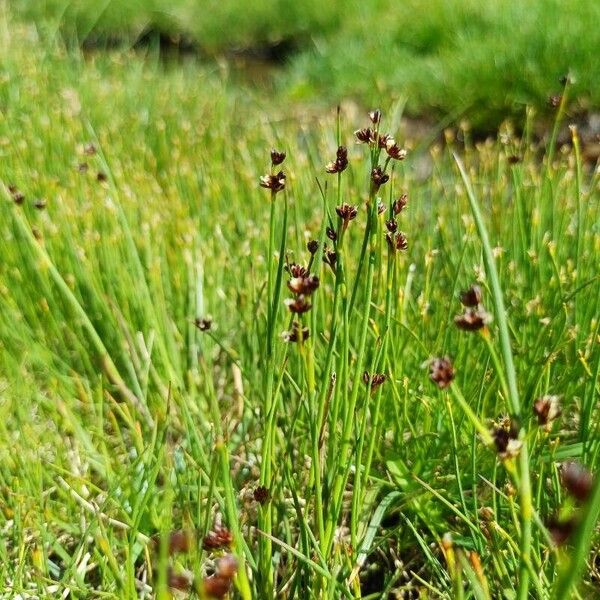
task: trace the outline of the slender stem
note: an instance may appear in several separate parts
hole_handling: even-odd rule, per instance
[[[454,155],[467,195],[482,244],[484,260],[491,287],[498,328],[510,403],[514,417],[518,418],[521,413],[521,408],[509,333],[508,322],[501,288],[491,245],[480,207],[461,159]],[[519,471],[520,483],[519,487],[521,518],[521,533],[520,548],[521,554],[519,584],[517,597],[521,600],[526,600],[529,592],[529,574],[528,565],[531,561],[531,545],[533,508],[526,431],[522,426],[520,433],[522,447],[519,456]]]

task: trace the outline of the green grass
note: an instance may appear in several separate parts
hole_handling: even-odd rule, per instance
[[[3,74],[0,83],[0,525],[0,589],[25,597],[168,598],[169,568],[191,570],[199,588],[219,555],[196,543],[220,521],[233,533],[231,550],[239,562],[233,598],[390,598],[412,589],[429,598],[556,598],[597,596],[599,483],[579,507],[560,484],[559,464],[571,458],[598,472],[598,404],[600,283],[596,266],[600,245],[598,172],[581,162],[577,145],[538,147],[526,134],[522,140],[508,130],[484,143],[447,144],[412,152],[391,170],[392,179],[377,191],[369,183],[370,168],[385,157],[353,142],[352,130],[370,125],[366,115],[318,109],[235,86],[216,70],[190,63],[165,68],[155,56],[116,51],[83,57],[2,12],[0,22]],[[285,343],[278,334],[290,328],[284,261],[308,264],[307,240],[326,241],[326,226],[338,230],[336,272],[315,256],[310,270],[321,278],[303,321],[311,335],[303,344]],[[484,306],[495,317],[485,331],[459,331],[452,320],[462,311],[458,293],[475,281],[482,287]],[[490,439],[491,423],[508,414],[518,421],[521,449],[517,458],[502,459]],[[405,191],[410,206],[397,217],[409,249],[391,254],[384,238],[390,203]],[[270,148],[285,149],[286,190],[273,197],[257,184],[269,169]],[[548,433],[537,425],[531,409],[536,397],[560,394],[563,413]],[[569,548],[551,545],[545,525],[555,516],[580,518]],[[180,529],[194,531],[191,551],[174,556],[150,541]],[[428,361],[451,355],[457,375],[444,391],[429,381]],[[339,176],[324,173],[340,142],[349,147],[350,167]],[[383,95],[383,131],[396,131],[403,107]],[[343,234],[335,209],[342,201],[358,206],[358,214]],[[362,383],[363,372],[386,374],[386,381],[373,391]],[[252,497],[259,484],[269,488],[270,501],[260,506]],[[198,331],[193,320],[211,315],[214,323],[209,332]],[[26,197],[18,206],[7,187],[15,185]],[[378,197],[387,207],[386,216],[376,214]]]
[[[534,2],[501,0],[482,3],[472,0],[394,1],[380,0],[320,3],[315,1],[195,2],[189,0],[83,1],[54,0],[44,3],[28,0],[18,3],[23,17],[46,25],[43,29],[53,31],[60,27],[70,41],[96,40],[102,48],[103,40],[116,38],[131,44],[145,31],[152,30],[183,37],[195,44],[201,55],[215,55],[237,49],[254,48],[290,39],[297,51],[286,58],[286,67],[277,77],[280,93],[286,98],[307,99],[316,93],[335,103],[350,96],[365,105],[406,98],[408,114],[428,119],[456,121],[466,117],[477,128],[490,133],[510,114],[521,124],[526,106],[533,105],[549,120],[553,119],[546,100],[560,90],[559,79],[569,72],[576,81],[571,112],[584,113],[600,104],[599,70],[596,58],[600,32],[589,24],[600,21],[600,5],[589,0],[538,0]]]

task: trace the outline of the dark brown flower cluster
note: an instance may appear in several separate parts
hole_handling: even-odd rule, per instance
[[[407,195],[403,194],[392,203],[391,211],[393,216],[385,222],[387,231],[386,240],[389,248],[392,252],[399,251],[405,251],[408,247],[408,242],[405,234],[398,230],[398,226],[396,218],[407,206]]]
[[[470,288],[462,292],[460,298],[465,309],[462,314],[455,316],[454,321],[458,328],[467,331],[477,331],[487,326],[492,320],[491,314],[486,311],[482,304],[482,292],[480,287],[473,284]]]
[[[386,151],[389,157],[396,160],[401,161],[405,159],[407,155],[407,151],[404,149],[399,147],[393,138],[389,138],[386,142]]]
[[[535,400],[533,407],[533,412],[537,418],[539,426],[543,426],[546,431],[550,431],[552,427],[553,422],[561,415],[560,400],[559,396],[553,395],[545,395]]]
[[[312,305],[309,300],[310,296],[318,289],[320,282],[318,277],[310,274],[306,268],[297,264],[293,263],[286,266],[290,278],[287,283],[288,288],[295,297],[286,299],[284,302],[290,312],[295,315],[299,315],[307,312],[311,309]],[[298,322],[294,321],[289,331],[283,332],[282,336],[285,341],[290,342],[294,342],[303,341],[309,337],[309,329],[301,326]]]
[[[344,203],[336,208],[336,212],[338,216],[342,219],[342,227],[344,231],[347,229],[349,222],[355,219],[357,215],[358,206],[354,206]]]
[[[168,573],[168,585],[170,589],[189,592],[193,588],[204,597],[220,599],[225,597],[230,591],[238,566],[236,558],[230,554],[226,554],[216,562],[215,574],[201,579],[195,578],[193,572],[177,570],[173,566],[169,566]],[[169,535],[168,544],[168,553],[169,557],[179,554],[185,554],[191,552],[196,538],[196,533],[191,530],[175,530]],[[226,549],[232,544],[232,534],[224,527],[218,526],[203,539],[203,548],[210,551]],[[158,547],[159,539],[154,537],[154,546]]]
[[[562,464],[560,472],[561,483],[570,495],[580,502],[584,502],[589,499],[593,486],[594,482],[592,474],[586,467],[575,461],[570,461]]]
[[[389,175],[383,171],[381,167],[377,166],[377,167],[373,168],[371,172],[371,180],[376,191],[382,185],[389,181]]]
[[[216,525],[213,530],[208,532],[204,538],[202,545],[205,550],[212,550],[223,549],[229,547],[233,540],[232,533],[225,527],[221,525]]]
[[[578,462],[574,461],[569,461],[562,464],[560,468],[560,480],[567,493],[581,504],[585,504],[590,498],[594,484],[594,478],[591,472],[584,466]],[[580,521],[580,514],[581,508],[568,516],[554,517],[549,520],[546,525],[553,540],[556,545],[561,545],[567,543],[573,534]]]
[[[18,189],[16,185],[9,185],[8,190],[15,204],[22,205],[25,199],[25,195]]]
[[[451,383],[455,376],[455,372],[450,358],[446,357],[434,358],[430,363],[430,379],[441,389],[447,388]]]
[[[339,146],[336,153],[336,159],[326,165],[326,172],[331,174],[340,173],[346,169],[348,165],[348,154],[346,146]]]
[[[368,371],[364,371],[362,378],[364,384],[371,388],[370,389],[371,393],[375,392],[386,380],[387,376],[383,373],[370,375]]]
[[[267,189],[270,189],[273,196],[285,188],[286,176],[282,170],[280,170],[276,173],[271,173],[260,177],[260,186]],[[286,156],[285,152],[279,152],[275,150],[271,150],[271,161],[272,167],[278,166],[285,160]]]
[[[360,143],[375,144],[378,140],[377,136],[375,132],[372,128],[364,128],[357,130],[354,134],[359,144]]]
[[[519,439],[518,424],[508,417],[504,417],[495,424],[492,430],[492,436],[499,456],[503,459],[509,459],[517,456],[523,444]]]
[[[253,496],[254,500],[261,505],[263,505],[270,501],[271,497],[270,491],[267,487],[263,486],[258,486],[254,489]]]
[[[194,583],[192,574],[186,573],[177,573],[171,567],[168,574],[168,585],[173,590],[189,592],[193,586],[196,590],[203,598],[222,599],[226,597],[231,590],[234,578],[238,569],[238,564],[236,559],[232,554],[227,554],[218,560],[216,564],[216,572],[212,575],[204,578],[199,582]]]
[[[323,262],[329,266],[334,273],[336,272],[337,258],[337,254],[334,250],[330,250],[327,245],[325,245],[323,255]]]
[[[274,195],[285,188],[285,183],[286,177],[284,171],[280,171],[276,174],[266,174],[260,178],[260,186],[264,188],[270,189]]]
[[[200,331],[205,332],[210,330],[212,326],[212,319],[209,317],[198,317],[194,320],[194,324]]]

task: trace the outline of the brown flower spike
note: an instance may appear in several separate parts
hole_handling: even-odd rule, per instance
[[[280,152],[274,149],[272,149],[270,154],[271,158],[271,162],[273,166],[277,166],[284,162],[284,161],[286,157],[286,153],[284,152]]]
[[[442,358],[436,358],[431,361],[430,366],[430,379],[441,389],[447,388],[451,383],[454,378],[455,372],[451,361],[447,356]]]
[[[284,189],[285,185],[286,177],[283,171],[280,171],[276,174],[269,174],[265,175],[260,178],[260,186],[264,188],[269,189],[275,194]]]
[[[559,396],[553,395],[546,395],[539,398],[534,402],[533,411],[537,418],[538,424],[548,430],[550,429],[552,424],[561,414],[560,401]]]
[[[373,168],[371,174],[371,179],[374,186],[378,189],[382,185],[389,181],[389,177],[378,165],[377,167]]]
[[[562,464],[560,472],[561,482],[569,494],[581,502],[585,502],[589,498],[593,485],[593,479],[592,475],[588,469],[576,461],[570,461]]]
[[[472,308],[467,308],[463,314],[455,316],[454,321],[457,327],[460,329],[468,331],[475,331],[483,328],[492,321],[491,315],[481,308],[476,309]]]
[[[357,207],[344,203],[336,208],[336,212],[343,222],[343,228],[344,232],[347,229],[349,222],[356,218],[357,214]]]
[[[343,146],[339,146],[337,150],[335,162],[334,160],[326,165],[326,172],[331,174],[340,173],[346,169],[348,165],[347,148]]]
[[[308,327],[303,327],[301,328],[298,322],[294,321],[292,324],[291,330],[282,332],[282,337],[283,341],[289,343],[295,343],[299,341],[304,341],[309,338],[310,333]]]
[[[482,292],[481,288],[477,285],[473,284],[465,291],[461,292],[460,299],[461,303],[466,307],[476,307],[482,303]]]
[[[213,550],[225,548],[230,546],[233,540],[232,533],[226,528],[222,526],[217,526],[204,537],[203,542],[203,548],[206,550]]]

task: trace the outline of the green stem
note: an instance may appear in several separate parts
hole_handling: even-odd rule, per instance
[[[482,245],[486,272],[489,277],[499,334],[510,403],[513,415],[518,418],[521,413],[521,408],[509,333],[508,322],[501,288],[490,241],[483,217],[478,202],[463,164],[459,157],[455,155],[454,157],[464,184]],[[529,592],[529,574],[528,565],[531,561],[532,518],[533,514],[532,496],[527,443],[525,427],[521,427],[520,435],[522,446],[519,456],[519,470],[520,482],[519,489],[521,516],[521,532],[520,549],[521,553],[518,595],[519,600],[526,600]]]

